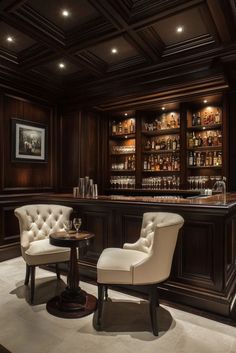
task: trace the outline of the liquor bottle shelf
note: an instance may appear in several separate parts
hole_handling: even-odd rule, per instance
[[[114,135],[110,135],[110,139],[118,139],[116,140],[123,139],[133,139],[135,138],[135,134],[132,134],[129,133],[125,134],[120,134]]]
[[[130,152],[116,153],[110,153],[110,156],[123,156],[126,155],[124,156],[129,155],[134,155],[135,154],[135,150],[134,152]]]
[[[222,169],[222,165],[218,166],[188,166],[189,169]]]
[[[111,169],[110,172],[121,173],[125,173],[123,172],[128,173],[134,173],[135,171],[136,170],[124,169],[119,169],[121,170],[117,169]]]
[[[211,151],[214,150],[212,151],[216,150],[214,151],[221,151],[222,149],[222,145],[220,146],[203,146],[199,147],[187,148],[187,150],[192,151],[209,151],[207,150]]]
[[[152,136],[162,135],[177,134],[180,132],[180,128],[171,128],[167,129],[161,129],[152,131],[148,131],[144,130],[142,132],[143,135]]]
[[[164,149],[162,150],[148,150],[150,151],[143,150],[143,152],[141,153],[146,154],[154,154],[169,153],[173,153],[180,152],[180,150],[178,149],[172,150],[174,149]]]
[[[180,170],[142,170],[143,173],[180,173]]]
[[[218,123],[220,124],[205,125],[201,125],[193,126],[187,128],[188,131],[200,131],[211,130],[220,129],[222,127],[222,123]]]

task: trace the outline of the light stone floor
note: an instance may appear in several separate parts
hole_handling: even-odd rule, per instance
[[[135,353],[137,350],[144,353],[236,353],[236,328],[204,318],[165,306],[161,306],[158,310],[158,318],[160,333],[157,338],[149,332],[150,328],[147,303],[136,298],[110,290],[109,295],[113,300],[105,304],[103,317],[104,330],[98,333],[93,326],[94,314],[78,319],[63,319],[52,316],[46,311],[45,302],[63,289],[65,285],[63,281],[57,281],[55,274],[36,268],[36,290],[35,305],[31,306],[28,302],[28,289],[23,284],[25,272],[25,264],[21,258],[17,258],[0,263],[0,344],[13,353]],[[96,286],[81,282],[81,287],[92,294],[96,295]]]

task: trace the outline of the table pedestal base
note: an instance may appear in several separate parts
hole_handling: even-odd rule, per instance
[[[96,310],[97,300],[94,296],[89,294],[82,290],[74,291],[70,291],[66,289],[60,296],[57,296],[48,301],[46,308],[49,313],[55,316],[63,318],[78,318],[89,315]]]

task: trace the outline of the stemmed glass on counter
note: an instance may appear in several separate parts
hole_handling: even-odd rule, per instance
[[[78,233],[82,223],[82,219],[80,218],[74,218],[73,220],[73,224],[75,228],[77,233]]]
[[[69,232],[72,228],[72,221],[70,220],[66,220],[63,222],[63,226],[66,233],[70,233]]]

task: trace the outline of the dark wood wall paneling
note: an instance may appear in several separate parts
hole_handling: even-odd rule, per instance
[[[29,97],[23,94],[15,96],[8,92],[1,91],[0,94],[0,118],[1,122],[0,127],[0,184],[0,261],[15,257],[20,255],[19,236],[19,229],[18,222],[14,214],[14,209],[26,203],[30,203],[32,198],[32,194],[39,192],[50,192],[55,190],[57,183],[57,174],[55,157],[57,153],[56,106],[40,99]],[[17,162],[12,162],[12,130],[12,118],[16,118],[43,124],[48,127],[48,159],[47,163]]]
[[[75,108],[69,111],[63,111],[60,115],[60,152],[59,156],[60,174],[59,191],[68,191],[72,192],[72,188],[78,185],[78,178],[88,176],[94,180],[94,182],[98,183],[100,190],[101,188],[103,178],[101,173],[102,157],[102,145],[103,141],[100,138],[100,130],[102,126],[102,120],[100,112],[86,111],[82,111],[78,108]]]
[[[1,98],[1,137],[1,179],[0,193],[11,192],[22,192],[29,191],[33,192],[38,191],[52,191],[54,188],[56,175],[54,162],[56,139],[54,122],[55,118],[54,114],[54,110],[52,106],[46,104],[42,104],[29,100],[5,94],[3,94]],[[44,124],[48,126],[48,159],[47,163],[17,162],[13,162],[11,159],[11,145],[12,141],[11,130],[11,118],[17,118]]]

